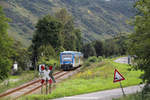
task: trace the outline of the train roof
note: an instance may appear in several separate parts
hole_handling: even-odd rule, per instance
[[[73,51],[65,51],[60,53],[78,53],[83,54],[81,52]]]

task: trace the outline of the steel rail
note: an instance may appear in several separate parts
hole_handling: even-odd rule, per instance
[[[9,91],[4,93],[0,94],[0,98],[4,97],[18,91],[32,85],[41,81],[41,79],[36,80],[31,82],[28,82],[28,83],[24,85]],[[56,75],[64,71],[60,71],[55,73],[52,75]]]
[[[4,93],[0,94],[0,98],[7,96],[7,95],[13,94],[13,93],[17,92],[20,90],[27,88],[27,87],[32,86],[33,84],[39,83],[41,81],[41,79],[37,79],[38,80],[32,81],[32,82],[29,82],[27,84],[24,85]],[[40,85],[16,97],[13,100],[19,99],[17,99],[28,94],[32,93],[32,92],[36,91],[38,89],[43,85],[40,84]],[[69,73],[70,71],[65,72],[65,73],[61,74],[60,73],[64,72],[64,71],[58,71],[58,72],[56,72],[53,74],[54,76],[58,74],[58,76],[54,78],[57,79],[61,78],[63,76]],[[76,70],[77,68],[75,69]],[[78,68],[80,67],[80,66]],[[59,74],[60,74],[60,75]],[[45,84],[44,84],[45,85]]]
[[[40,85],[28,91],[17,97],[12,100],[15,100],[21,97],[31,93],[35,91],[40,88],[41,88],[42,85]],[[58,79],[65,75],[69,73],[70,71],[67,72],[62,74],[56,77],[55,79]],[[44,83],[44,85],[45,85],[45,84]]]

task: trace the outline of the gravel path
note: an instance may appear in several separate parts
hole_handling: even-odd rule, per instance
[[[123,57],[116,59],[114,62],[125,64],[128,64],[128,57]]]

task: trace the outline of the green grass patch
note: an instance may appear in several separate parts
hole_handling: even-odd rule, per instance
[[[77,74],[68,79],[67,79],[62,82],[58,84],[57,83],[56,89],[51,93],[53,94],[47,95],[31,95],[23,98],[21,99],[26,100],[27,98],[30,100],[44,100],[61,97],[68,96],[76,95],[81,94],[93,92],[105,90],[109,89],[118,88],[120,87],[120,84],[118,83],[113,83],[113,79],[114,71],[115,68],[118,69],[118,70],[126,79],[123,81],[122,82],[123,87],[128,86],[139,84],[141,81],[141,79],[139,79],[139,75],[140,76],[142,72],[140,71],[128,71],[128,68],[130,68],[130,66],[126,64],[121,64],[113,62],[113,60],[109,59],[108,61],[108,59],[101,62],[96,62],[87,67],[85,67]]]
[[[22,74],[20,75],[10,76],[9,79],[10,80],[8,84],[5,83],[7,82],[1,82],[0,85],[0,93],[1,93],[11,88],[14,88],[22,84],[32,80],[35,78],[35,73],[32,71],[25,71],[27,72],[22,72]],[[15,80],[17,81],[12,81]]]
[[[13,76],[8,77],[11,79],[18,79],[20,77],[17,75]]]

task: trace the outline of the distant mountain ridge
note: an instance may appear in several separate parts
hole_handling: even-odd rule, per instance
[[[13,20],[9,23],[11,27],[9,31],[9,35],[13,37],[17,40],[22,41],[23,44],[27,46],[31,43],[32,36],[34,32],[35,28],[35,25],[38,19],[45,15],[50,14],[52,15],[57,11],[62,8],[66,8],[73,16],[75,20],[75,25],[82,30],[84,39],[87,41],[91,41],[91,40],[108,38],[115,34],[119,32],[130,32],[131,30],[131,26],[127,25],[126,22],[128,20],[135,14],[135,9],[134,11],[133,6],[134,0],[3,0],[5,1],[0,1],[0,5],[2,5],[7,16]]]

